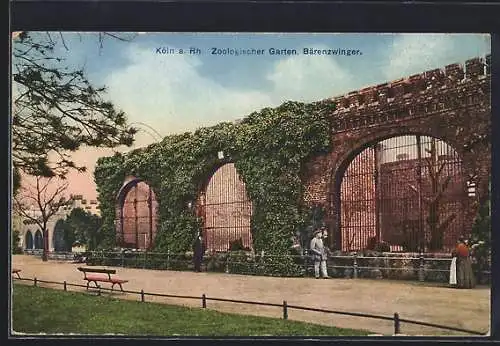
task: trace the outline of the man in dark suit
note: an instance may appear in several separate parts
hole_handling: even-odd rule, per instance
[[[204,250],[204,246],[202,238],[200,233],[198,233],[193,245],[193,252],[194,270],[197,272],[201,272],[201,266],[203,258]]]

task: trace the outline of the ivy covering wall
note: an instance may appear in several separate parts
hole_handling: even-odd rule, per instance
[[[308,104],[295,102],[287,102],[276,108],[266,108],[251,114],[238,123],[221,123],[211,127],[201,128],[194,132],[167,136],[160,142],[124,155],[120,154],[99,159],[94,173],[103,222],[103,247],[114,247],[116,238],[114,225],[116,197],[126,177],[131,175],[143,180],[153,188],[159,204],[159,216],[158,233],[154,243],[155,251],[183,252],[189,250],[196,233],[201,229],[201,222],[187,203],[194,201],[214,170],[222,164],[216,153],[223,150],[226,162],[234,162],[240,176],[246,185],[247,193],[253,204],[253,212],[251,226],[255,251],[278,256],[289,254],[292,243],[291,239],[310,219],[310,211],[302,205],[303,189],[300,173],[303,166],[311,156],[330,151],[330,132],[328,116],[334,109],[334,104],[329,101]],[[274,260],[272,256],[265,256],[269,259],[261,266],[266,273],[294,272],[295,268],[292,259],[288,262],[282,258]]]

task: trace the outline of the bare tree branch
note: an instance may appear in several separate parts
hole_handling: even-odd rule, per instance
[[[61,32],[59,32],[60,37],[63,45],[68,52],[69,50],[66,44],[63,36]]]
[[[44,239],[44,260],[46,260],[48,251],[47,244],[48,244],[47,240],[48,234],[47,225],[50,220],[59,210],[63,206],[68,204],[68,201],[64,198],[64,194],[69,184],[66,182],[62,184],[58,184],[51,193],[48,188],[54,185],[54,178],[45,178],[37,175],[35,185],[35,191],[31,190],[32,185],[23,189],[22,193],[18,194],[14,197],[14,205],[17,213],[36,223],[42,231]],[[23,202],[23,200],[31,200],[35,202],[36,208],[35,215],[31,214],[33,204]]]

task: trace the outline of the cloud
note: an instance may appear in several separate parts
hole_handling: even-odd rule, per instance
[[[475,57],[484,55],[490,52],[490,35],[484,35],[478,38],[478,35],[458,34],[405,34],[395,36],[392,46],[387,51],[387,63],[384,69],[384,75],[388,80],[392,80],[433,69],[440,68],[453,63],[463,63],[468,59]]]
[[[407,34],[396,36],[391,47],[388,51],[388,63],[385,68],[384,73],[388,80],[396,79],[425,71],[429,69],[441,67],[441,63],[452,53],[454,53],[455,41],[449,35],[415,34]]]
[[[349,73],[347,69],[341,67],[335,59],[330,56],[325,55],[320,56],[300,55],[287,58],[279,61],[274,65],[272,71],[265,77],[274,83],[274,96],[281,101],[292,100],[307,102],[311,102],[345,93],[353,87],[353,76]],[[323,46],[316,46],[317,49],[326,49],[329,47]]]
[[[163,136],[184,131],[191,131],[199,127],[213,125],[219,122],[238,119],[264,107],[274,107],[288,100],[292,100],[309,102],[336,95],[349,89],[353,77],[332,58],[327,56],[292,56],[276,61],[270,68],[262,81],[264,86],[265,81],[271,82],[271,87],[251,90],[225,87],[208,77],[201,75],[198,71],[203,63],[198,56],[172,54],[168,55],[156,54],[154,50],[131,46],[127,52],[130,62],[126,67],[116,70],[105,79],[105,83],[108,87],[110,98],[128,114],[130,122],[143,122],[152,127]],[[145,131],[137,137],[137,146],[148,144],[153,141],[155,136],[151,130],[139,125]]]
[[[257,90],[253,91],[241,91],[224,87],[212,80],[199,74],[198,69],[202,63],[198,57],[186,55],[163,55],[157,54],[152,50],[132,46],[128,51],[128,55],[131,60],[128,66],[115,72],[106,78],[105,83],[108,87],[110,99],[128,114],[130,122],[142,122],[152,127],[163,136],[184,131],[190,131],[202,126],[210,126],[222,121],[228,121],[240,118],[254,111],[267,106],[271,103],[270,97],[264,93]],[[144,134],[138,138],[138,143],[152,139],[150,135]],[[147,133],[152,131],[140,125]]]

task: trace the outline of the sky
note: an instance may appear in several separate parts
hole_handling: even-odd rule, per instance
[[[62,34],[68,50],[60,43],[56,49],[57,54],[64,58],[67,65],[74,68],[83,67],[93,85],[108,87],[105,97],[126,113],[130,123],[140,129],[133,147],[116,149],[124,152],[159,141],[164,136],[212,125],[222,121],[233,121],[265,107],[275,107],[288,100],[310,102],[341,95],[369,86],[383,83],[454,63],[463,63],[468,59],[489,54],[491,50],[489,34],[268,34],[214,33],[120,33],[119,36],[133,39],[125,42],[107,36],[100,48],[98,33],[83,33],[67,32]],[[73,172],[67,177],[70,184],[69,192],[83,195],[89,199],[96,199],[93,171],[98,157],[112,155],[113,150],[85,148],[73,154],[74,160],[88,169],[86,173]],[[354,56],[304,55],[303,48],[322,49],[349,49],[359,51]],[[263,55],[226,55],[212,54],[214,48],[218,50],[231,49],[263,49]],[[269,48],[296,50],[298,55],[269,55]],[[188,54],[190,48],[199,49],[198,54]],[[58,32],[51,36],[61,41]],[[178,49],[183,49],[186,54],[179,54]]]

